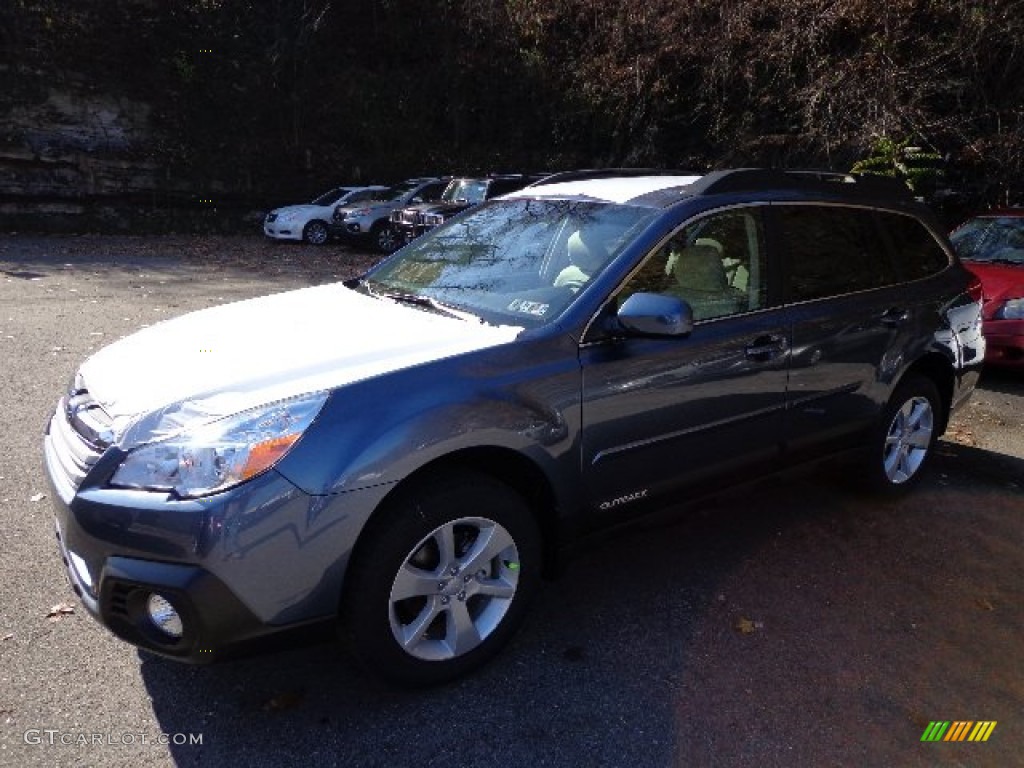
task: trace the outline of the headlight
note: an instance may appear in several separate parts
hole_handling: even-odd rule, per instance
[[[993,319],[1006,320],[1015,320],[1024,319],[1024,298],[1009,299],[997,309],[993,315]]]
[[[326,392],[275,403],[212,422],[193,430],[186,430],[170,438],[142,446],[130,452],[113,476],[112,485],[159,491],[173,491],[182,497],[194,497],[225,490],[266,471],[280,460],[301,436],[319,412],[327,398]]]
[[[372,209],[366,208],[362,208],[358,209],[354,209],[347,212],[344,217],[349,219],[354,218],[358,218],[370,214]]]

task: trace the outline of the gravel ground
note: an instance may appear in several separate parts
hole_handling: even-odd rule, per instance
[[[583,551],[562,578],[546,587],[525,629],[499,658],[475,676],[440,689],[407,694],[382,687],[332,645],[313,646],[204,668],[187,667],[139,653],[113,638],[78,607],[60,572],[40,454],[42,428],[60,392],[81,360],[99,346],[160,319],[217,303],[355,275],[375,259],[337,245],[320,248],[266,242],[260,237],[0,237],[0,526],[0,766],[436,766],[1018,766],[1024,749],[1024,382],[1020,374],[986,374],[981,389],[941,443],[928,479],[906,500],[880,502],[858,496],[841,471],[774,482],[737,492],[668,526],[639,530]],[[998,721],[986,743],[921,743],[922,732],[934,720]]]

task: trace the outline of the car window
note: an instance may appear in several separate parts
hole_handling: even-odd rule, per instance
[[[415,189],[417,185],[413,183],[403,183],[394,186],[386,191],[378,193],[376,199],[396,202],[401,201]]]
[[[476,204],[484,201],[487,190],[487,184],[486,180],[462,179],[454,179],[449,184],[443,194],[441,199],[447,202],[465,201],[472,204]]]
[[[379,194],[379,191],[368,189],[366,190],[359,190],[353,192],[345,198],[345,204],[352,203],[373,199],[375,195]]]
[[[487,194],[488,198],[495,197],[520,190],[525,186],[527,180],[507,180],[499,179],[491,182]]]
[[[439,182],[422,187],[422,189],[418,194],[424,201],[431,202],[439,200],[447,184],[443,182]]]
[[[762,218],[759,208],[726,211],[701,218],[684,226],[662,247],[650,255],[619,292],[617,298],[620,303],[635,293],[644,292],[672,295],[686,300],[692,308],[695,321],[737,314],[763,308],[767,305],[767,276]]]
[[[792,301],[805,301],[880,287],[897,282],[896,272],[869,210],[838,206],[800,205],[783,205],[775,208],[780,225],[788,275],[788,298]]]
[[[878,212],[878,221],[891,241],[898,271],[903,279],[910,280],[926,277],[938,273],[949,265],[949,257],[929,230],[918,220],[912,217],[888,212]]]

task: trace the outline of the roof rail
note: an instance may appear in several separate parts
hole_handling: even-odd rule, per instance
[[[600,168],[598,169],[586,169],[558,172],[546,176],[530,185],[531,187],[555,183],[617,177],[662,176],[699,175],[678,170],[673,170],[649,168]]]
[[[711,172],[692,184],[694,194],[704,195],[743,192],[769,191],[781,189],[804,189],[822,192],[835,191],[856,196],[882,196],[896,198],[913,199],[912,191],[905,183],[896,178],[871,174],[856,174],[820,170],[745,168],[741,169]]]

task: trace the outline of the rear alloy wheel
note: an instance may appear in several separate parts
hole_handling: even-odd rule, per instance
[[[432,483],[383,512],[387,517],[378,523],[360,546],[346,592],[346,621],[357,653],[380,675],[404,686],[436,684],[461,676],[489,659],[515,632],[540,581],[540,541],[533,518],[524,501],[513,490],[485,476],[461,475],[443,484]]]
[[[329,236],[328,227],[324,222],[317,220],[312,220],[303,228],[303,240],[310,244],[319,246],[327,242]]]
[[[914,376],[901,384],[894,393],[877,428],[870,478],[875,490],[892,493],[907,490],[919,481],[937,439],[942,405],[937,390],[932,381],[924,377]]]

